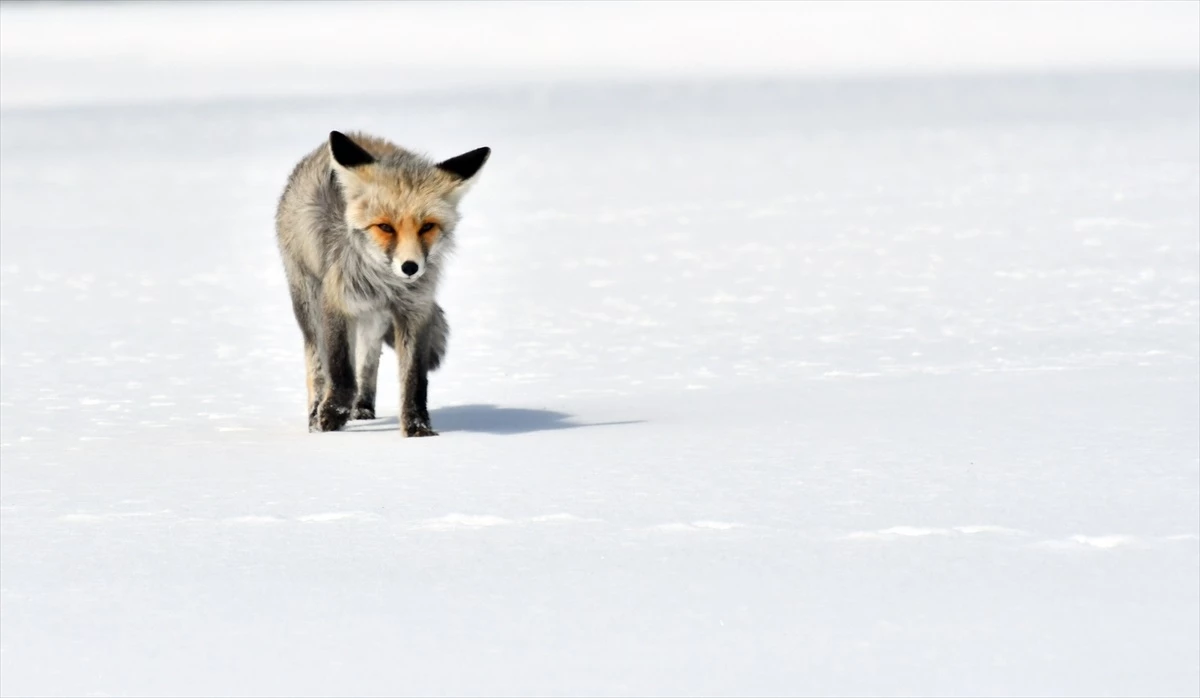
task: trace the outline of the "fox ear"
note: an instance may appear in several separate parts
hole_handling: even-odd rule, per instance
[[[482,147],[448,159],[437,164],[437,168],[463,181],[469,180],[477,174],[489,158],[491,149],[487,147]]]
[[[346,169],[374,163],[375,159],[372,155],[348,137],[337,131],[331,131],[329,138],[330,151],[335,162]]]

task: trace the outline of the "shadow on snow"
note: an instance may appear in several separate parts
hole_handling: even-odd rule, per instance
[[[580,423],[572,421],[572,416],[566,413],[551,410],[522,408],[508,408],[487,404],[475,404],[438,408],[430,411],[430,418],[434,430],[440,433],[459,432],[470,432],[502,435],[601,426],[610,426],[641,423],[641,420],[635,420],[592,423]],[[398,418],[394,416],[363,422],[350,422],[344,431],[387,431],[398,430]]]

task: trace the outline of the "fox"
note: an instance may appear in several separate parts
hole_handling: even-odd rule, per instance
[[[486,146],[438,162],[366,132],[330,132],[327,140],[303,157],[291,172],[276,208],[276,237],[294,313],[303,341],[306,374],[308,430],[315,433],[341,430],[349,420],[374,419],[378,370],[384,342],[394,349],[399,362],[400,390],[399,427],[404,437],[435,437],[428,410],[428,373],[439,369],[446,352],[450,329],[444,311],[435,299],[442,268],[455,243],[454,232],[460,219],[459,204],[492,154]]]

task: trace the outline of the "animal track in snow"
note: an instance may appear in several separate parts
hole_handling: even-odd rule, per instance
[[[373,513],[360,511],[350,511],[346,512],[332,512],[315,514],[298,517],[297,521],[306,522],[317,522],[319,523],[341,521],[375,521],[380,519],[381,517]]]
[[[604,523],[599,519],[585,518],[565,513],[559,513],[535,516],[516,521],[497,516],[485,515],[469,515],[457,513],[418,522],[411,527],[418,530],[436,530],[441,531],[482,529],[490,527],[523,523],[543,524],[566,523]],[[366,522],[383,520],[381,516],[366,511],[350,511],[346,512],[331,512],[314,514],[288,519],[270,515],[247,515],[224,518],[219,522],[234,525],[262,525],[291,522],[320,523],[343,521],[355,521]],[[76,515],[78,520],[93,520],[85,515]]]
[[[1066,539],[1047,540],[1036,543],[1037,547],[1060,549],[1111,549],[1136,545],[1139,541],[1137,537],[1128,535],[1105,535],[1099,536],[1073,535]]]
[[[1026,533],[1020,530],[1001,526],[987,525],[974,525],[970,526],[956,526],[954,530],[964,534],[970,535],[988,533],[1006,535],[1023,535]]]
[[[79,523],[96,522],[159,516],[171,513],[170,509],[159,511],[124,512],[118,513],[98,514],[78,513],[65,515],[58,518],[62,521]]]
[[[566,513],[558,513],[554,514],[535,516],[525,520],[532,523],[553,523],[557,522],[566,523],[572,522],[585,523],[602,523],[601,519],[585,518]]]
[[[493,527],[520,524],[604,523],[601,519],[586,518],[567,513],[558,513],[541,515],[515,520],[493,515],[470,515],[455,513],[441,517],[425,520],[417,523],[413,528],[419,530],[449,531],[456,530],[474,530]]]
[[[701,520],[688,523],[677,522],[652,526],[651,530],[667,532],[686,532],[708,530],[718,530],[722,531],[745,527],[739,523],[716,521]]]
[[[414,529],[439,531],[472,530],[512,524],[511,520],[496,516],[484,515],[468,515],[455,513],[440,517],[422,521],[415,525]]]
[[[222,521],[228,524],[263,524],[282,523],[286,520],[272,516],[250,515],[227,518]]]
[[[845,538],[854,539],[887,540],[905,537],[922,537],[934,535],[939,536],[949,535],[952,530],[944,528],[927,528],[907,526],[897,526],[874,531],[861,531],[848,534]]]
[[[1121,535],[1093,536],[1076,535],[1071,537],[1072,541],[1079,544],[1099,548],[1112,548],[1136,543],[1136,538],[1132,536]]]
[[[1120,548],[1151,548],[1163,543],[1192,542],[1200,540],[1200,536],[1193,534],[1180,534],[1164,536],[1140,536],[1121,534],[1097,535],[1088,535],[1076,534],[1063,539],[1044,540],[1036,543],[1036,547],[1056,549],[1071,549],[1080,550],[1093,549],[1104,550]]]
[[[851,533],[844,537],[849,539],[868,540],[894,540],[900,538],[916,538],[932,536],[950,536],[955,534],[970,535],[988,534],[1007,535],[1024,535],[1023,531],[1002,526],[988,525],[969,525],[950,528],[936,528],[905,526],[896,526],[875,531],[860,531]]]

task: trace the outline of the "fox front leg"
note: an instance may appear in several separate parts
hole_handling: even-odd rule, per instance
[[[350,418],[352,404],[356,394],[353,347],[349,334],[350,328],[348,320],[338,309],[323,308],[321,322],[321,361],[325,376],[325,390],[317,409],[315,425],[317,431],[335,431],[341,429]]]
[[[357,383],[357,394],[350,419],[361,420],[375,419],[376,389],[380,356],[385,333],[391,332],[391,318],[386,315],[373,316],[369,315],[359,319],[355,329],[355,356]]]
[[[424,346],[428,339],[426,322],[417,328],[407,327],[399,318],[395,324],[395,345],[399,359],[399,370],[401,387],[400,406],[400,428],[406,437],[437,436],[431,427],[427,406],[428,378],[427,353]]]

